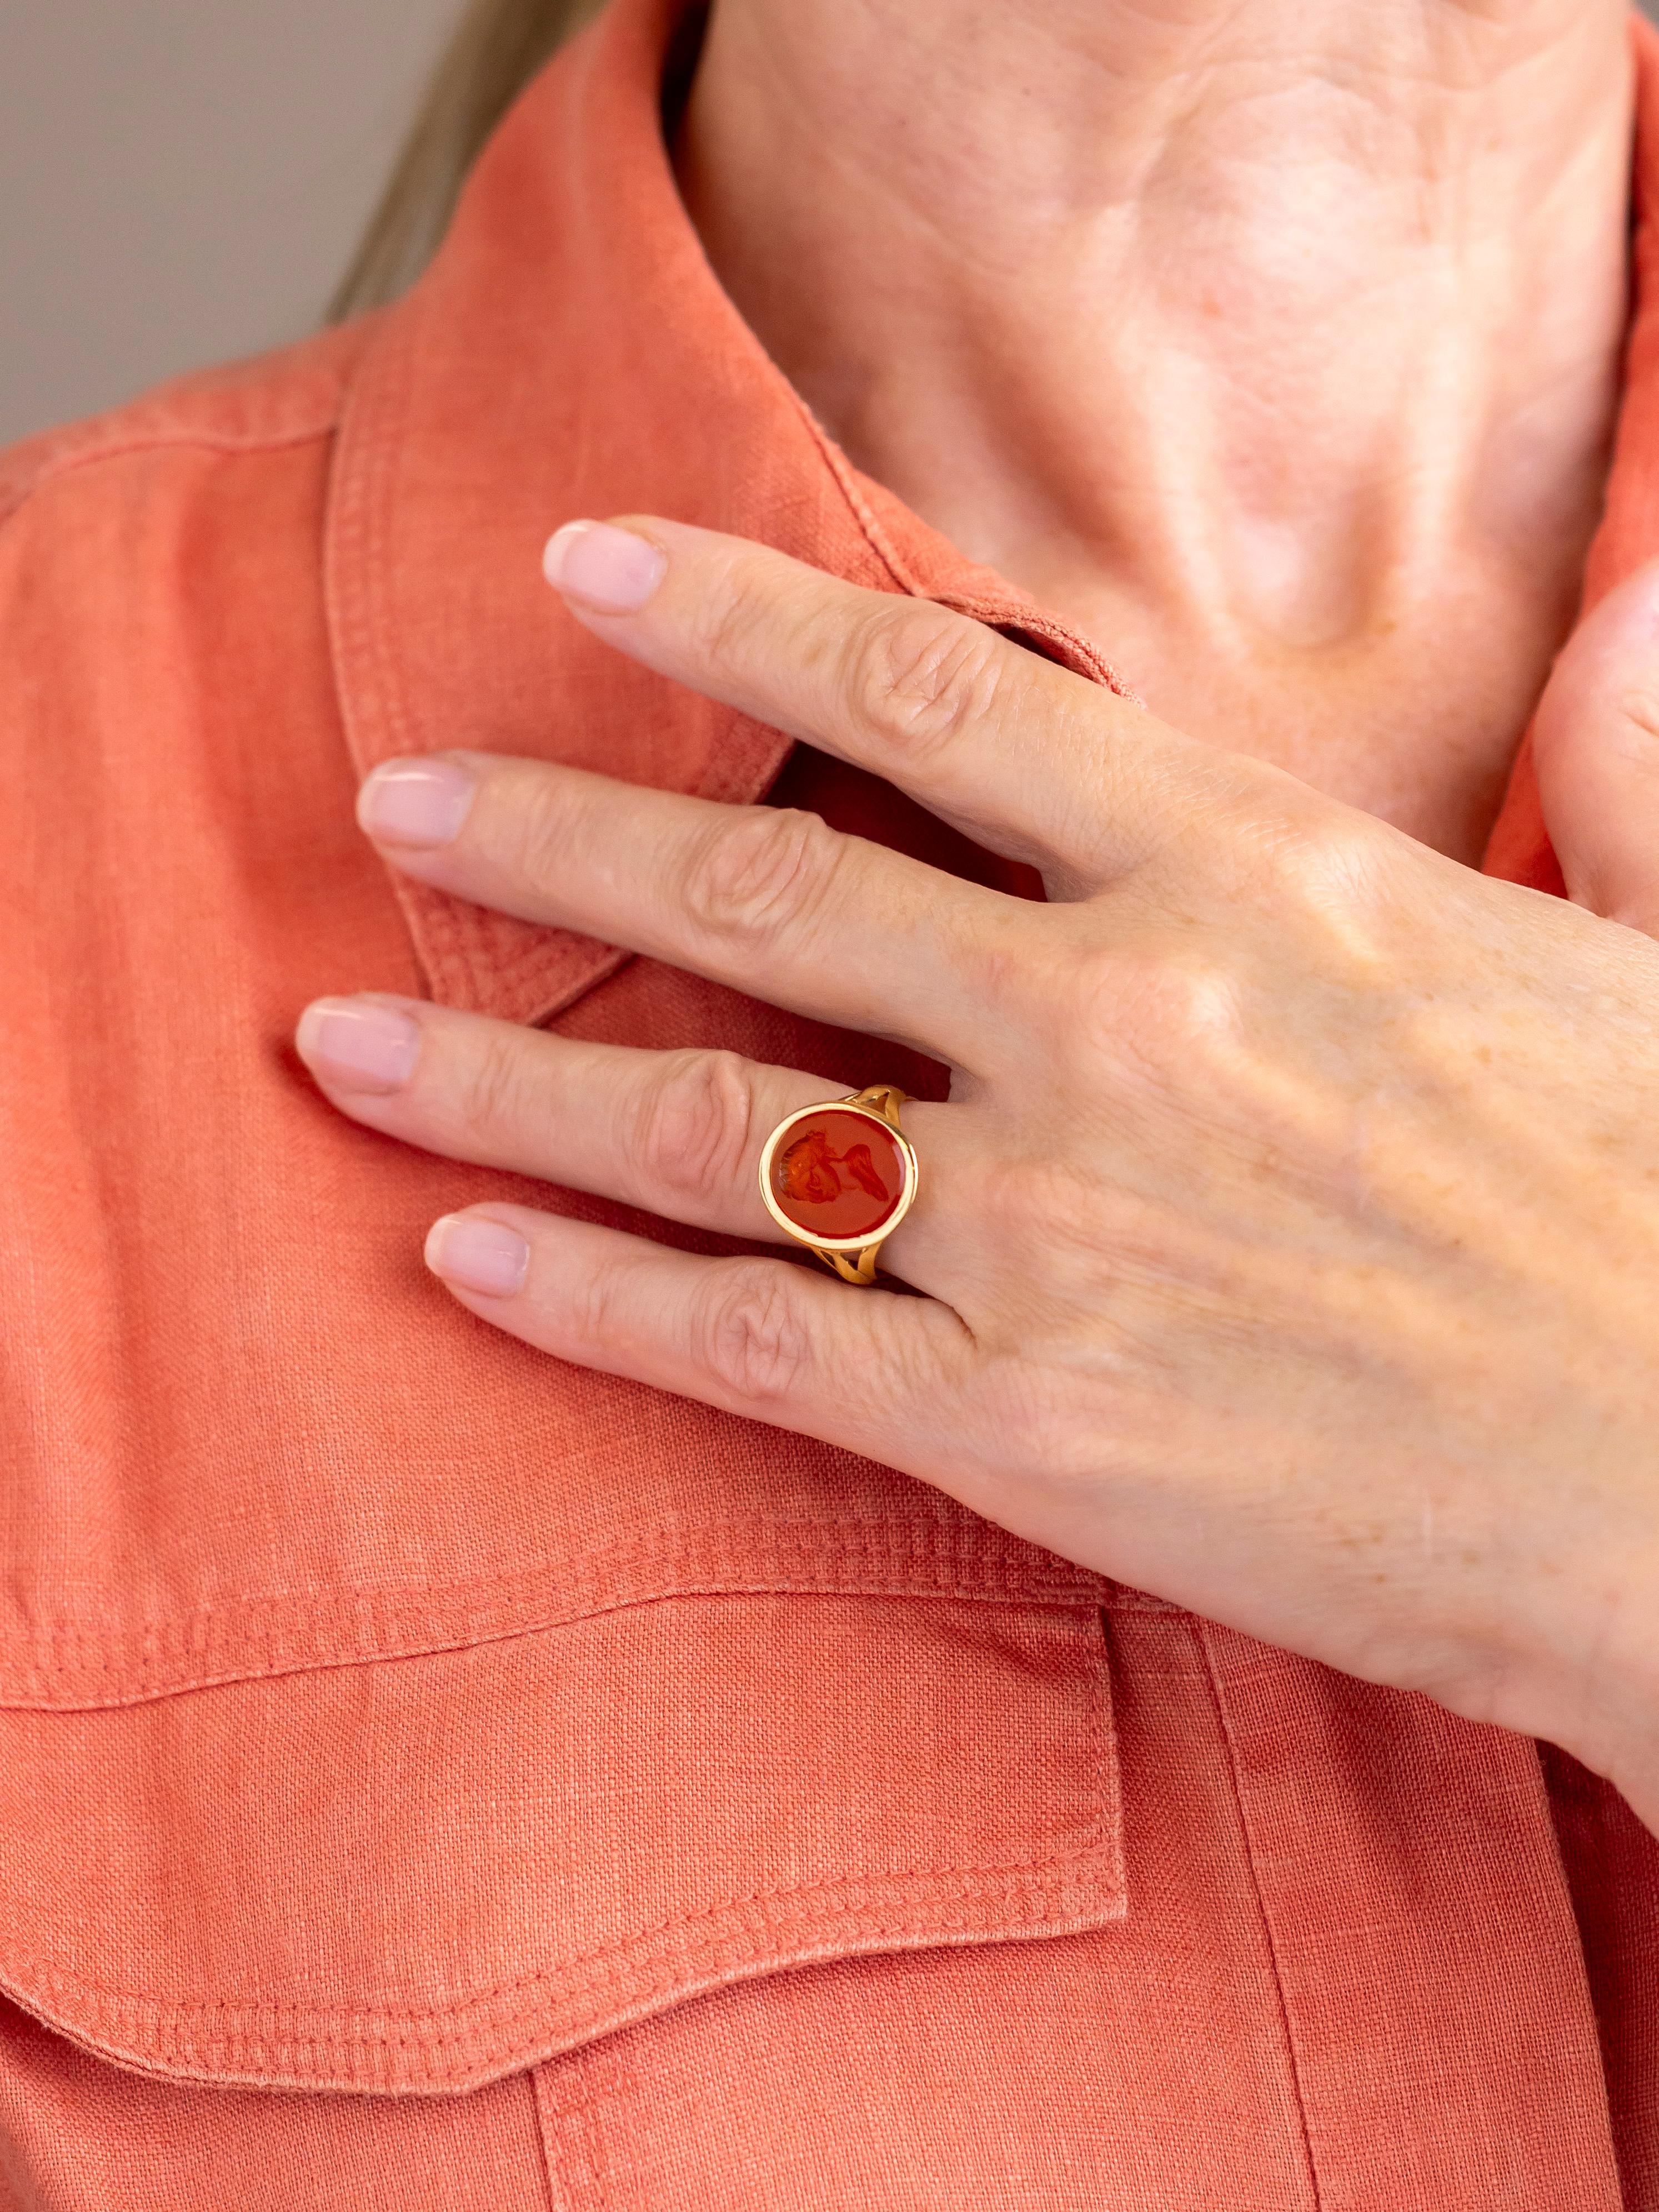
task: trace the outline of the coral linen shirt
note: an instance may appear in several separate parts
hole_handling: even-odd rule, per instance
[[[538,575],[542,539],[568,517],[646,507],[762,538],[855,580],[945,599],[1109,682],[1090,648],[865,481],[825,442],[718,289],[676,198],[659,120],[676,33],[673,0],[622,0],[531,88],[486,152],[436,265],[403,305],[277,357],[175,386],[0,460],[0,692],[6,1020],[0,1066],[0,2202],[56,2212],[591,2212],[1131,2209],[1135,2212],[1600,2212],[1659,2206],[1659,1851],[1613,1793],[1558,1753],[1266,1647],[1021,1545],[927,1488],[848,1455],[544,1358],[473,1321],[424,1277],[420,1239],[438,1212],[502,1194],[714,1249],[712,1241],[398,1146],[331,1112],[289,1056],[291,1023],[313,994],[377,987],[633,1044],[720,1043],[850,1085],[897,1074],[896,1054],[596,944],[459,905],[387,872],[352,823],[355,784],[377,760],[461,742],[734,800],[784,786],[837,820],[1020,887],[887,791],[608,653],[565,617]],[[1641,228],[1630,389],[1592,592],[1659,549],[1659,322],[1652,233]],[[1547,886],[1552,866],[1523,760],[1491,865]],[[1659,144],[1638,156],[1638,207],[1659,187]]]

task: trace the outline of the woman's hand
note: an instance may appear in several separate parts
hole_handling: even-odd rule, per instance
[[[567,599],[592,630],[647,665],[889,779],[985,844],[1042,867],[1050,903],[1011,899],[769,807],[727,807],[520,760],[465,753],[382,767],[363,788],[364,826],[410,875],[473,901],[633,947],[801,1012],[919,1046],[955,1070],[950,1103],[905,1109],[923,1170],[919,1199],[883,1259],[924,1297],[851,1290],[808,1262],[697,1257],[595,1225],[492,1204],[438,1224],[428,1257],[471,1310],[544,1350],[850,1447],[938,1485],[981,1514],[1075,1560],[1358,1674],[1431,1692],[1460,1712],[1551,1737],[1614,1778],[1659,1823],[1659,947],[1578,907],[1482,878],[1269,768],[1188,741],[1127,703],[937,605],[859,590],[753,545],[652,520],[635,536],[585,525],[549,549]],[[605,1048],[404,1000],[353,1000],[308,1010],[301,1047],[331,1098],[360,1121],[434,1151],[534,1174],[757,1242],[776,1238],[757,1191],[758,1149],[778,1119],[833,1091],[821,1078],[714,1054]],[[1564,841],[1570,872],[1637,920],[1659,915],[1632,824],[1659,826],[1653,774],[1623,730],[1642,688],[1620,683],[1638,629],[1649,674],[1651,582],[1612,603],[1563,662],[1543,727],[1549,775],[1575,748],[1626,793],[1613,816],[1581,811]]]

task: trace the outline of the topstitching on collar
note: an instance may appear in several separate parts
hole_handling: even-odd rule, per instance
[[[1095,649],[990,572],[977,568],[883,489],[860,477],[824,434],[720,289],[678,197],[661,131],[659,88],[682,0],[617,0],[528,90],[484,153],[432,269],[377,331],[354,383],[342,424],[329,518],[328,603],[344,723],[359,775],[388,757],[459,744],[558,760],[629,780],[737,802],[763,793],[789,749],[780,734],[625,663],[573,624],[540,580],[539,550],[550,529],[575,516],[647,510],[761,540],[854,582],[936,598],[1000,627],[1097,680],[1123,689]],[[453,900],[394,873],[393,882],[434,997],[526,1022],[550,1017],[617,968],[625,955],[570,932],[542,929]]]

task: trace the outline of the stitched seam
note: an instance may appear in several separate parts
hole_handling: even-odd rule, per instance
[[[1014,1588],[1004,1589],[912,1581],[884,1583],[864,1578],[851,1582],[786,1580],[696,1583],[594,1601],[579,1610],[451,1632],[447,1636],[385,1642],[368,1650],[338,1652],[292,1651],[270,1655],[262,1664],[246,1657],[237,1667],[97,1694],[93,1687],[49,1697],[43,1687],[33,1698],[0,1696],[0,1713],[53,1713],[123,1711],[210,1689],[305,1674],[323,1674],[462,1652],[551,1633],[558,1629],[641,1607],[705,1598],[775,1595],[881,1598],[922,1603],[935,1600],[1005,1607],[1036,1605],[1070,1611],[1091,1608],[1098,1601],[1089,1594]],[[1128,1594],[1105,1601],[1103,1612],[1181,1614],[1182,1608]],[[106,1659],[72,1662],[112,1672],[118,1662]]]
[[[799,1548],[811,1562],[823,1548],[877,1552],[896,1548],[908,1555],[903,1564],[922,1564],[936,1555],[981,1551],[975,1532],[875,1518],[828,1528],[811,1524]],[[568,1567],[554,1565],[439,1580],[372,1585],[352,1592],[353,1601],[366,1609],[381,1602],[502,1589],[503,1585],[538,1582],[551,1575],[568,1577]],[[588,1547],[583,1565],[616,1565],[673,1556],[706,1542],[719,1546],[754,1533],[751,1522],[716,1521],[696,1525],[669,1545],[648,1539],[618,1537]],[[993,1552],[983,1561],[988,1578],[1006,1575],[1018,1594],[1030,1589],[1069,1594],[1083,1603],[1095,1601],[1100,1581],[1083,1570],[1070,1577],[1062,1565],[1052,1574],[1038,1569],[1022,1578],[1020,1559]],[[196,1620],[257,1607],[286,1607],[296,1594],[251,1592],[201,1602],[189,1618]],[[43,1632],[47,1638],[91,1638],[103,1632],[66,1620]],[[316,1586],[303,1595],[332,1600],[337,1593],[324,1586]],[[163,1641],[173,1632],[163,1624],[154,1624],[155,1640]],[[331,1602],[319,1608],[325,1615],[332,1610]]]
[[[531,2068],[527,2078],[536,2122],[538,2140],[540,2146],[547,2212],[575,2212],[574,2201],[562,2175],[562,2160],[555,2133],[558,2117],[553,2104],[546,2063]]]
[[[632,2069],[625,2063],[618,2038],[613,2035],[590,2047],[569,2054],[561,2072],[568,2094],[555,2098],[551,2065],[545,2063],[535,2069],[544,2145],[550,2168],[558,2166],[559,2212],[574,2212],[579,2203],[603,2212],[615,2171],[600,2148],[599,2120],[601,2105],[614,2104],[632,2083]]]
[[[1105,1791],[1097,1790],[1095,1810],[1080,1829],[1061,1832],[1072,1840],[1039,1857],[988,1866],[978,1862],[897,1869],[880,1875],[828,1875],[811,1881],[769,1886],[718,1900],[691,1913],[673,1915],[601,1946],[573,1954],[556,1968],[537,1968],[474,1990],[467,1996],[418,2007],[388,2005],[368,2010],[319,2008],[296,2001],[265,2001],[254,2007],[222,1999],[180,2006],[94,1981],[38,1960],[43,1985],[95,1999],[100,2005],[157,2013],[176,2020],[210,2021],[218,2015],[308,2017],[319,2011],[365,2039],[389,2040],[395,2032],[368,2027],[364,2023],[390,2019],[417,2034],[424,2022],[488,2010],[502,2000],[555,1978],[614,1979],[627,1954],[657,1937],[675,1936],[748,1909],[841,1894],[854,1899],[859,1891],[942,1880],[1000,1883],[1015,1877],[1031,1879],[1079,1865],[1108,1840]],[[467,2031],[456,2025],[440,2039],[457,2039]],[[1091,1735],[1091,1761],[1101,1748]]]
[[[1115,1805],[1108,1670],[1097,1638],[1088,1646],[1096,1656],[1085,1681],[1086,1753],[1091,1780],[1090,1812],[1080,1826],[1060,1831],[1060,1841],[1042,1856],[992,1866],[975,1862],[896,1869],[872,1875],[833,1875],[806,1882],[768,1886],[715,1902],[692,1913],[672,1915],[608,1943],[574,1954],[556,1969],[541,1968],[495,1983],[467,1996],[422,2007],[380,2007],[374,2012],[341,2009],[328,2015],[341,2023],[396,2018],[405,2026],[488,2009],[501,1999],[556,1978],[614,1978],[623,1956],[658,1936],[679,1936],[744,1910],[799,1899],[837,1896],[855,1899],[860,1889],[889,1892],[896,1886],[942,1880],[999,1883],[1017,1876],[1027,1880],[1079,1865],[1103,1844],[1113,1848]],[[222,2015],[314,2016],[320,2008],[297,2002],[267,2002],[254,2008],[225,2001],[180,2007],[98,1983],[36,1960],[44,1985],[96,1999],[100,2004],[141,2010],[177,2021],[203,2021]],[[465,2032],[455,2027],[441,2040],[454,2040]],[[368,2039],[386,2040],[387,2030]]]
[[[1109,1877],[1117,1893],[1127,1899],[1127,1875],[1123,1830],[1122,1784],[1113,1691],[1112,1654],[1108,1608],[1103,1604],[1095,1612],[1094,1671],[1090,1711],[1093,1748],[1098,1759],[1097,1823],[1100,1843],[1110,1855]]]
[[[962,1535],[945,1531],[937,1538],[878,1522],[866,1531],[840,1530],[778,1549],[759,1573],[743,1580],[726,1564],[732,1537],[720,1523],[669,1545],[622,1542],[595,1547],[578,1572],[555,1565],[450,1585],[394,1586],[390,1592],[349,1592],[322,1603],[283,1595],[239,1601],[229,1615],[240,1650],[214,1674],[212,1628],[222,1610],[209,1605],[177,1629],[149,1623],[126,1654],[101,1650],[110,1633],[75,1621],[52,1624],[35,1645],[48,1671],[86,1674],[96,1678],[131,1674],[132,1687],[125,1696],[106,1689],[94,1705],[132,1704],[192,1687],[295,1671],[321,1671],[503,1640],[641,1604],[692,1595],[783,1594],[940,1597],[991,1603],[1099,1604],[1100,1584],[1022,1572],[1017,1560],[974,1562]],[[338,1631],[351,1626],[369,1648],[324,1653],[281,1643],[301,1629]],[[446,1597],[463,1609],[474,1591],[486,1601],[471,1620],[416,1623],[399,1619],[404,1611]],[[617,1580],[631,1570],[655,1576],[649,1588],[617,1589]],[[69,1703],[62,1680],[48,1711]],[[38,1698],[12,1702],[27,1710],[40,1709]],[[531,1615],[523,1607],[539,1598],[544,1609]],[[401,1634],[401,1649],[386,1647]]]
[[[82,469],[139,453],[180,448],[237,457],[275,452],[327,440],[335,434],[337,410],[325,420],[301,429],[238,438],[232,434],[177,429],[140,434],[44,462],[39,472],[26,478],[9,498],[0,499],[0,526],[19,515],[32,496]]]
[[[1285,1990],[1277,1938],[1261,1881],[1254,1840],[1240,1778],[1238,1749],[1229,1710],[1222,1689],[1212,1624],[1200,1618],[1194,1622],[1206,1666],[1206,1676],[1226,1753],[1228,1778],[1238,1820],[1251,1889],[1267,1949],[1291,2081],[1296,2100],[1301,2141],[1313,2212],[1319,2212],[1324,2202],[1314,2151],[1305,2088],[1290,2004]]]
[[[1036,606],[1009,608],[1006,605],[977,594],[952,593],[941,601],[991,628],[1004,629],[1018,628],[1031,637],[1044,639],[1074,653],[1080,647],[1087,660],[1093,678],[1098,684],[1128,704],[1145,708],[1146,702],[1126,684],[1113,665],[1102,655],[1089,641],[1071,631]]]
[[[910,597],[923,596],[920,586],[856,484],[845,460],[818,422],[805,399],[790,385],[788,392],[822,458],[828,467],[866,538],[896,586]]]
[[[394,2038],[392,2049],[358,2039],[279,2039],[274,2043],[256,2034],[189,2044],[157,2063],[153,2047],[97,2041],[85,2024],[40,2016],[100,2055],[167,2078],[316,2088],[319,2057],[329,2071],[328,2087],[386,2094],[446,2092],[476,2087],[553,2054],[596,2044],[681,2002],[740,1981],[830,1960],[896,1948],[907,1950],[1068,1935],[1123,1917],[1127,1905],[1120,1891],[1101,1893],[1098,1885],[1051,1893],[1031,1884],[1004,1883],[989,1893],[1005,1907],[998,1924],[988,1928],[982,1917],[947,1917],[934,1910],[919,1928],[915,1914],[889,1928],[874,1922],[822,1923],[810,1942],[799,1940],[784,1949],[756,1948],[681,1961],[680,1979],[613,1979],[602,1998],[611,2008],[596,2014],[550,2014],[545,1999],[494,2023],[495,2041]],[[1018,1927],[1006,1924],[1010,1906],[1028,1916]],[[503,2037],[528,2043],[525,2051],[501,2047]]]
[[[852,1595],[938,1594],[998,1601],[1036,1601],[1085,1606],[1097,1602],[1097,1593],[1086,1585],[1073,1586],[1064,1582],[1021,1581],[1016,1570],[1006,1570],[1000,1584],[993,1574],[981,1582],[942,1583],[903,1581],[890,1583],[842,1582],[836,1571],[836,1561],[825,1559],[823,1579],[805,1583],[776,1571],[753,1577],[736,1571],[715,1583],[666,1585],[640,1595],[595,1593],[594,1599],[574,1598],[581,1611],[508,1625],[501,1632],[508,1635],[564,1620],[589,1617],[589,1607],[606,1613],[673,1595],[803,1591],[806,1594]],[[342,1595],[359,1616],[392,1607],[380,1603],[384,1595],[397,1601],[445,1597],[470,1589],[490,1587],[486,1577],[464,1584],[403,1585],[390,1593],[372,1592]],[[193,1618],[206,1620],[222,1612],[235,1619],[244,1605],[250,1610],[266,1605],[287,1606],[286,1597],[251,1595],[246,1601],[208,1601]],[[87,1625],[66,1621],[42,1632],[43,1642],[96,1642],[103,1632]],[[142,1647],[151,1650],[185,1638],[161,1626],[143,1632]],[[312,1609],[319,1621],[333,1620],[337,1607],[323,1601]],[[636,1557],[649,1561],[655,1553],[623,1554],[619,1565]],[[106,1668],[119,1662],[105,1659],[78,1662]],[[250,1632],[269,1637],[280,1632],[268,1626]],[[918,1570],[928,1563],[923,1549],[915,1560]],[[546,1571],[549,1577],[560,1577],[562,1571],[556,1566]]]
[[[395,631],[374,581],[388,574],[389,474],[403,448],[417,331],[412,298],[353,382],[354,405],[342,417],[342,453],[361,472],[331,520],[327,556],[336,677],[351,757],[361,779],[376,759],[414,750]],[[599,944],[574,978],[555,947],[579,933],[533,930],[448,898],[388,868],[387,874],[418,963],[434,987],[475,1005],[497,1005],[502,988],[556,965],[561,971],[557,989],[541,991],[530,1011],[538,1020],[582,995],[631,955]],[[360,716],[343,680],[349,665],[365,690]],[[369,731],[378,741],[371,758]]]
[[[88,1999],[99,2018],[177,2026],[223,2026],[209,2049],[260,2039],[260,2025],[274,2021],[319,2018],[328,2023],[309,2034],[282,2033],[283,2047],[297,2051],[329,2051],[370,2045],[437,2050],[472,2042],[490,2022],[469,2021],[465,2015],[500,2011],[502,1999],[518,2000],[551,1984],[585,1991],[626,1981],[629,1953],[654,1936],[682,1936],[744,1911],[817,1897],[846,1899],[851,1932],[878,1941],[915,1934],[914,1918],[864,1917],[858,1911],[859,1892],[943,1881],[963,1887],[973,1902],[1024,1886],[1041,1889],[1043,1877],[1082,1868],[1097,1845],[1088,1844],[1004,1866],[925,1866],[875,1877],[827,1877],[811,1883],[785,1885],[724,1900],[548,1966],[515,1976],[467,1997],[425,2007],[330,2009],[288,2002],[240,2005],[224,2001],[179,2004],[95,1984],[21,1954],[17,1960],[18,1979],[31,1988]],[[929,1928],[967,1930],[978,1923],[969,1912],[933,1914]]]
[[[862,532],[896,584],[910,597],[931,598],[911,572],[858,484],[848,463],[816,418],[807,403],[792,388],[789,393]],[[1035,604],[1019,611],[1021,625],[1030,633],[1073,649],[1082,645],[1101,685],[1133,705],[1145,708],[1145,701],[1124,681],[1113,665],[1085,639],[1079,638]],[[1009,621],[1008,607],[973,594],[951,594],[949,601],[957,610],[993,627]]]
[[[185,2030],[184,2047],[167,2051],[169,2067],[189,2057],[217,2071],[241,2058],[254,2066],[340,2064],[363,2078],[386,2080],[393,2069],[415,2063],[442,2067],[496,2057],[501,2040],[531,2025],[547,2031],[547,2007],[535,1990],[479,2022],[456,2028],[364,2028],[303,2034],[264,2024],[256,2013],[250,2023],[201,2036],[194,2014],[152,2003],[95,2004],[65,2024],[45,2011],[46,2023],[70,2035],[131,2033],[139,2039],[130,2048],[117,2042],[114,2055],[139,2060],[155,2052],[155,2034]],[[1034,1938],[1071,1932],[1093,1923],[1074,1910],[1054,1922],[1039,1921],[1009,1930],[987,1929],[981,1918],[928,1911],[919,1927],[915,1913],[890,1921],[852,1917],[828,1928],[813,1948],[776,1954],[756,1948],[716,1961],[683,1981],[659,1969],[643,1978],[617,1971],[585,1980],[570,1993],[580,1999],[624,2000],[620,2011],[595,2021],[568,2021],[551,2032],[572,2035],[571,2046],[618,2030],[660,2009],[737,1980],[896,1947],[912,1948]],[[32,1984],[20,1979],[12,1985],[26,2009],[58,1986],[48,1978]],[[564,1977],[550,1969],[538,1979],[564,1990]],[[1095,1914],[1095,1921],[1122,1916],[1115,1899],[1110,1911]]]
[[[333,490],[325,526],[324,562],[336,692],[349,757],[360,781],[380,758],[409,750],[405,704],[375,580],[384,576],[386,485],[408,405],[413,342],[410,327],[420,295],[415,295],[370,347],[355,375],[341,414]],[[436,982],[441,962],[456,956],[454,917],[436,894],[427,893],[388,864],[385,873],[420,968]],[[386,754],[370,750],[368,731],[391,738]],[[470,988],[475,981],[472,963],[462,953],[459,961]]]

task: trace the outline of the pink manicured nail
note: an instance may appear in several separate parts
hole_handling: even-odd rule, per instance
[[[626,613],[638,611],[650,599],[665,574],[666,556],[657,546],[634,534],[607,524],[582,520],[565,525],[550,540],[544,554],[544,570],[548,581],[558,591],[602,613]]]
[[[478,786],[475,773],[456,762],[436,758],[396,760],[379,766],[360,788],[356,816],[364,833],[380,843],[412,848],[439,848],[453,842],[463,826]]]
[[[441,1218],[429,1231],[425,1249],[426,1263],[432,1271],[450,1285],[483,1296],[506,1297],[515,1295],[523,1286],[530,1259],[527,1241],[512,1227],[489,1218],[461,1214]]]
[[[385,1095],[401,1090],[412,1074],[419,1051],[420,1034],[417,1022],[395,1007],[368,1000],[327,999],[313,1003],[301,1015],[296,1035],[297,1050],[321,1082],[341,1091]]]

